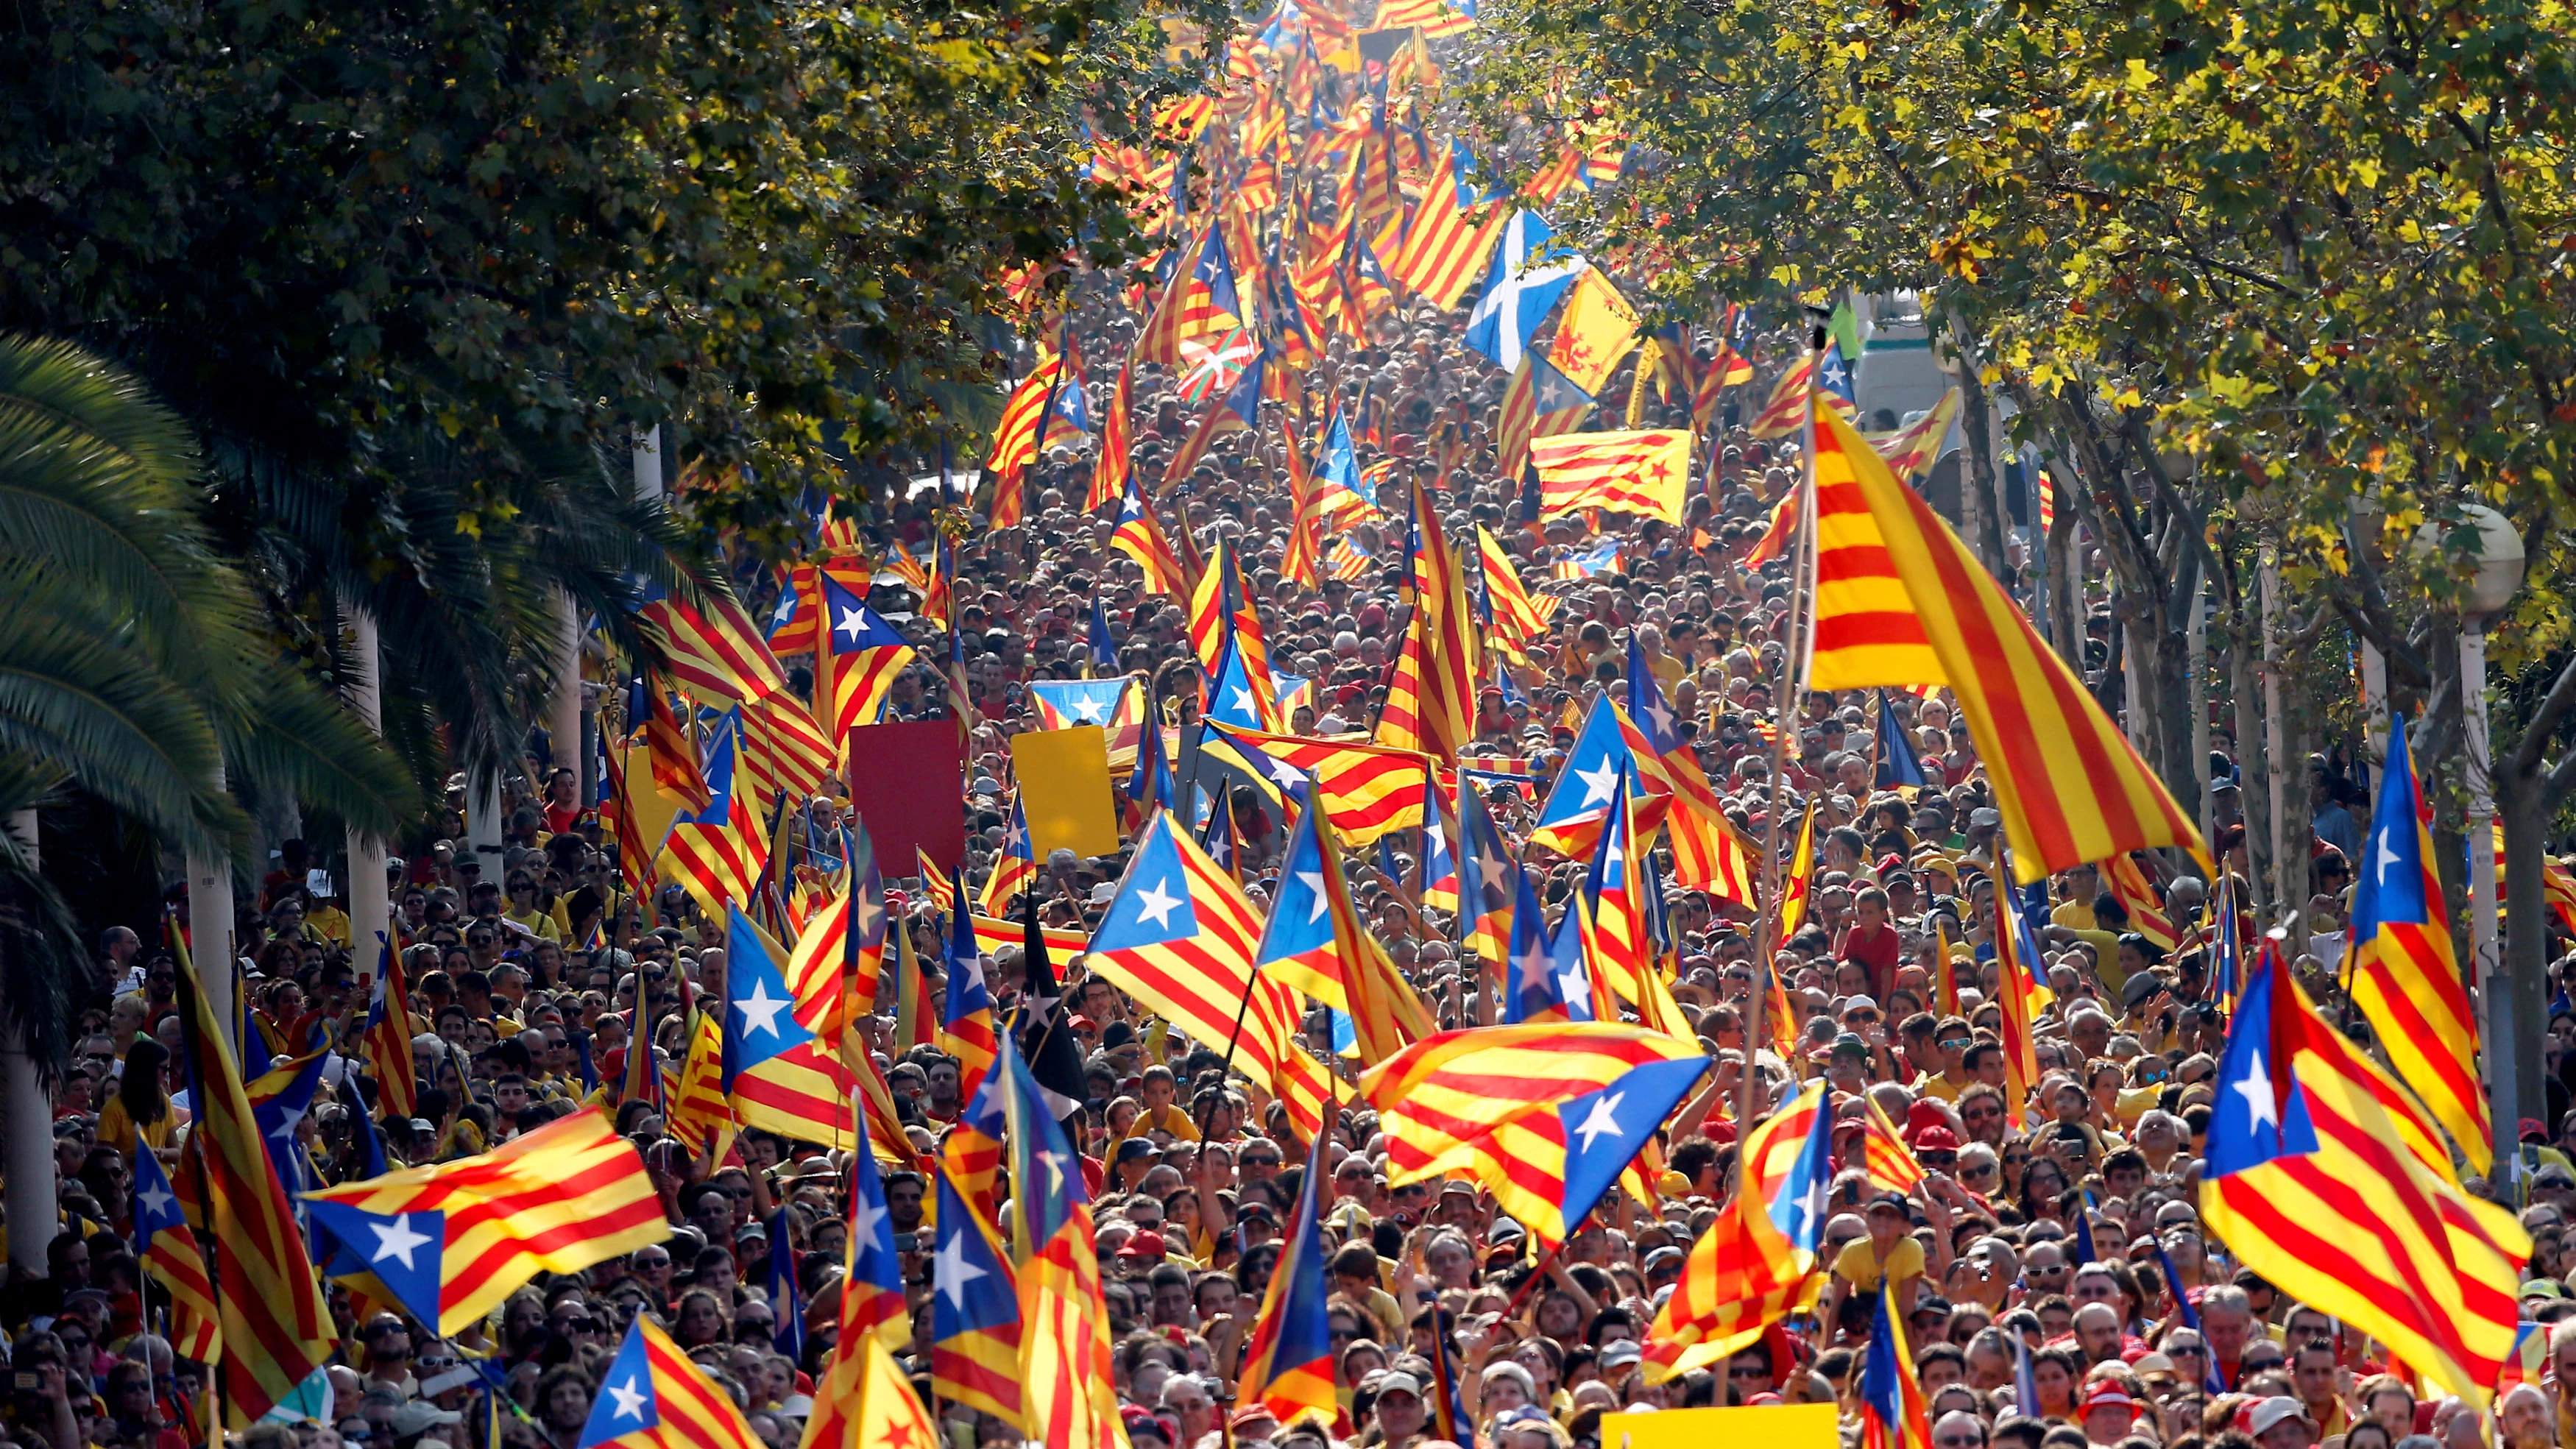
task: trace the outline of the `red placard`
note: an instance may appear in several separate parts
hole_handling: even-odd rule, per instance
[[[955,721],[944,719],[876,724],[855,728],[849,733],[850,796],[870,835],[880,871],[889,879],[917,875],[915,849],[925,852],[945,870],[953,872],[963,855],[965,835],[963,808],[964,754]]]

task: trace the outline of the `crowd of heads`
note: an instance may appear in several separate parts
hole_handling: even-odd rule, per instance
[[[1764,929],[1746,903],[1677,888],[1662,902],[1674,945],[1673,995],[1713,1063],[1722,1105],[1668,1127],[1652,1203],[1614,1192],[1551,1256],[1474,1181],[1390,1182],[1385,1135],[1365,1100],[1342,1105],[1313,1158],[1267,1091],[1073,961],[1058,961],[1088,1088],[1074,1127],[1096,1215],[1116,1390],[1138,1449],[1207,1449],[1222,1442],[1413,1447],[1444,1436],[1513,1449],[1601,1443],[1612,1412],[1854,1400],[1880,1289],[1894,1290],[1938,1449],[2226,1448],[2468,1448],[2486,1419],[2455,1401],[2422,1402],[2372,1342],[2241,1269],[2202,1223],[2195,1194],[2226,1020],[2209,946],[2211,883],[2172,861],[2137,862],[2184,948],[2159,951],[2091,867],[2057,876],[2031,914],[2050,1002],[2037,1026],[2034,1100],[2008,1101],[1994,949],[2002,822],[1969,731],[1943,694],[1789,694],[1792,589],[1785,564],[1745,562],[1799,468],[1796,441],[1749,436],[1758,389],[1740,389],[1703,431],[1683,524],[1575,516],[1530,524],[1495,454],[1504,375],[1465,348],[1460,314],[1408,304],[1374,318],[1365,344],[1336,338],[1296,408],[1309,440],[1334,406],[1352,421],[1382,517],[1346,530],[1373,566],[1308,590],[1281,576],[1291,515],[1277,404],[1176,477],[1167,465],[1202,409],[1179,371],[1138,366],[1133,464],[1174,535],[1234,550],[1278,673],[1314,682],[1290,729],[1325,736],[1373,727],[1407,626],[1402,539],[1417,477],[1454,542],[1491,532],[1529,585],[1559,600],[1547,630],[1477,702],[1478,749],[1527,779],[1488,792],[1500,828],[1520,842],[1596,699],[1626,700],[1632,648],[1652,674],[1736,829],[1779,850],[1810,807],[1818,850],[1808,919],[1763,962]],[[834,1337],[850,1181],[843,1155],[753,1129],[721,1156],[689,1150],[657,1102],[619,1097],[637,1027],[661,1066],[687,1057],[694,1013],[724,999],[725,929],[673,885],[636,895],[578,775],[545,750],[507,783],[497,844],[475,845],[464,783],[389,874],[419,1100],[376,1127],[395,1162],[453,1161],[593,1106],[639,1147],[672,1226],[668,1240],[579,1272],[543,1275],[456,1339],[331,1291],[341,1337],[329,1417],[253,1429],[253,1442],[508,1443],[574,1449],[606,1363],[638,1314],[653,1316],[778,1449],[796,1444]],[[30,1449],[172,1449],[200,1438],[204,1366],[173,1358],[130,1236],[136,1154],[174,1166],[188,1127],[173,961],[146,930],[108,933],[72,1065],[55,1092],[62,1223],[44,1275],[8,1285],[12,1394],[0,1433]],[[966,890],[990,872],[1008,829],[1009,737],[1039,724],[1028,684],[1089,672],[1094,607],[1161,720],[1188,730],[1202,684],[1181,601],[1152,593],[1083,501],[1093,458],[1060,448],[1030,470],[1025,524],[964,535],[952,553],[968,739]],[[1739,1099],[1763,1115],[1818,1075],[1830,1083],[1836,1157],[1815,1307],[1734,1357],[1654,1381],[1643,1351],[1659,1311],[1735,1183]],[[289,841],[237,923],[244,1030],[267,1052],[339,1051],[297,1135],[316,1181],[352,1178],[371,1097],[359,1046],[375,952],[353,949],[341,892]],[[1236,1393],[1239,1368],[1311,1160],[1319,1171],[1338,1420],[1287,1426]],[[1359,913],[1442,1027],[1491,1022],[1496,975],[1418,895],[1418,840],[1353,863]],[[2529,1124],[2520,1205],[2538,1243],[2525,1304],[2562,1357],[2576,1130],[2559,1067],[2576,1015],[2557,1016],[2549,1038],[2553,1122]],[[2339,756],[2315,763],[2317,855],[2296,967],[2332,1006],[2358,781]],[[934,1044],[898,1047],[891,992],[859,1028],[922,1161],[962,1109],[960,1062]],[[943,674],[949,625],[882,573],[872,600],[922,648],[891,694],[889,718],[938,717],[961,704]],[[926,1391],[934,1260],[921,1171],[891,1164],[883,1181],[914,1315],[905,1364]],[[1082,287],[1070,315],[1098,418],[1139,321],[1108,288]],[[1049,925],[1095,925],[1113,897],[1123,858],[1057,855],[1034,884]],[[886,861],[890,902],[939,1000],[945,933],[921,880]],[[835,868],[846,802],[838,787],[795,805],[789,870]],[[1239,870],[1256,903],[1270,898],[1283,823],[1238,791]],[[1879,1187],[1860,1148],[1874,1104],[1929,1175],[1910,1194]],[[2566,1414],[2555,1389],[2506,1393],[2495,1421],[2517,1447],[2556,1441]],[[935,492],[870,516],[867,543],[926,554],[942,518]],[[2231,741],[2216,735],[2221,868],[2247,872]],[[1008,946],[982,964],[1003,1020],[1026,1004],[1030,964]],[[1925,783],[1878,786],[1880,710],[1891,711]],[[1527,853],[1551,916],[1575,900],[1585,862]],[[1622,539],[1622,571],[1559,579],[1560,562],[1591,551],[1597,525]],[[946,1404],[958,1447],[1018,1440],[1011,1425]],[[1639,420],[1690,427],[1690,399],[1648,383]],[[1779,330],[1730,340],[1772,372],[1801,339]],[[2107,600],[2091,596],[2089,668],[2107,663]],[[1754,1035],[1774,972],[1791,1019]],[[1629,397],[1624,365],[1602,405]]]

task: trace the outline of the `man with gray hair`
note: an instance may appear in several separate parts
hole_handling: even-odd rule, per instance
[[[2199,1309],[2203,1336],[2221,1382],[2231,1391],[2241,1380],[2242,1358],[2253,1320],[2250,1302],[2243,1288],[2234,1284],[2221,1284],[2206,1289]]]

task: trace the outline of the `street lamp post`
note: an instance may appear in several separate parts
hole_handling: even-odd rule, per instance
[[[2499,1163],[2510,1162],[2518,1143],[2526,1046],[2518,1027],[2536,1032],[2541,1021],[2537,984],[2499,978],[2498,886],[2493,844],[2495,809],[2485,683],[2485,625],[2512,600],[2522,581],[2526,561],[2519,533],[2499,512],[2472,504],[2465,515],[2478,531],[2476,570],[2460,601],[2459,651],[2468,792],[2466,831],[2469,847],[2471,979],[2480,993],[2486,1019],[2485,1046],[2491,1121]],[[2421,555],[2438,551],[2444,525],[2429,522],[2418,534],[2416,548]],[[2527,1005],[2517,1000],[2528,993],[2536,999]]]

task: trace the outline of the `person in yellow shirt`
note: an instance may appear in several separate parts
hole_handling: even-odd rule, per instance
[[[1869,1202],[1866,1212],[1867,1235],[1852,1240],[1834,1257],[1831,1282],[1819,1310],[1822,1322],[1833,1323],[1842,1299],[1854,1294],[1875,1295],[1884,1281],[1892,1285],[1898,1312],[1910,1316],[1920,1293],[1927,1262],[1923,1244],[1910,1235],[1911,1218],[1906,1200],[1896,1192],[1883,1192]]]
[[[555,916],[538,903],[537,884],[533,876],[523,871],[512,871],[507,880],[507,905],[503,913],[508,920],[539,940],[562,942],[562,930]]]
[[[1142,1076],[1141,1091],[1144,1107],[1131,1130],[1139,1134],[1161,1131],[1180,1141],[1196,1142],[1200,1140],[1200,1133],[1188,1114],[1176,1105],[1177,1083],[1175,1075],[1168,1066],[1158,1063],[1146,1068]]]
[[[181,1116],[166,1087],[165,1070],[171,1054],[152,1037],[139,1037],[127,1051],[118,1092],[107,1100],[99,1113],[98,1143],[116,1148],[131,1161],[138,1151],[147,1149],[171,1157]]]

